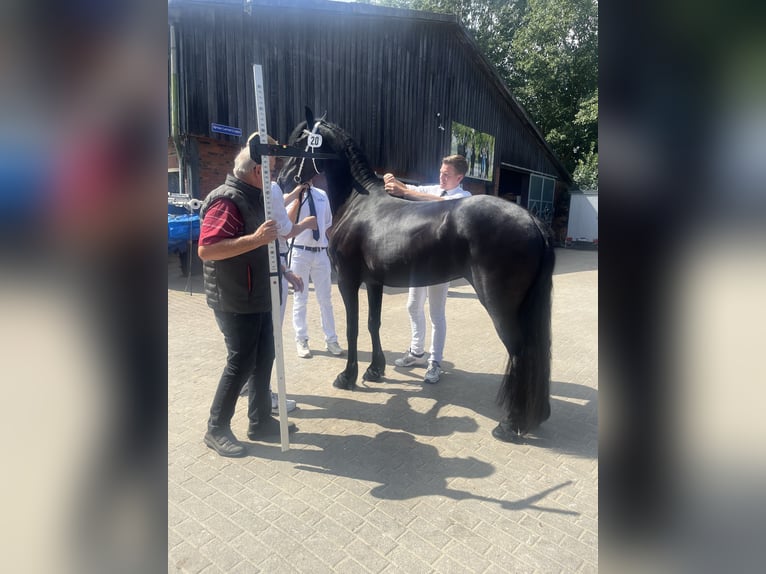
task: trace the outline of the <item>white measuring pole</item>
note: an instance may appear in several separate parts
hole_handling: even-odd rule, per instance
[[[272,318],[276,366],[281,445],[282,452],[289,450],[288,425],[286,403],[286,394],[283,347],[282,342],[282,329],[278,264],[277,241],[268,244],[272,313]],[[262,144],[268,144],[268,132],[266,122],[265,99],[264,92],[262,66],[254,63],[253,67],[259,137]],[[265,219],[272,219],[273,213],[269,156],[261,155],[262,185]]]

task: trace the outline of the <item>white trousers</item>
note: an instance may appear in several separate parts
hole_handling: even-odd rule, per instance
[[[423,354],[425,347],[426,324],[424,308],[426,297],[429,303],[429,313],[432,326],[432,332],[430,352],[430,360],[441,362],[443,358],[443,354],[446,337],[446,318],[445,314],[446,302],[449,286],[449,282],[425,287],[410,287],[408,296],[407,309],[410,317],[412,334],[410,347],[412,354]]]
[[[304,287],[303,292],[295,292],[293,302],[293,323],[296,341],[309,339],[306,318],[306,310],[308,299],[309,277],[313,283],[316,296],[320,309],[321,323],[326,342],[337,342],[331,299],[331,264],[326,249],[317,252],[313,252],[294,248],[292,251],[291,270],[303,279]]]
[[[280,328],[283,326],[286,309],[286,305],[287,301],[289,284],[283,272],[281,275],[281,299],[280,303],[281,319]],[[274,383],[273,387],[270,385],[271,388],[275,388],[277,379],[277,371],[276,367],[272,371],[272,379]],[[279,255],[278,260],[280,265],[284,264],[286,267],[286,257]]]
[[[289,285],[284,273],[280,273],[281,283],[281,293],[280,291],[281,298],[280,302],[281,320],[281,324],[283,325],[285,316]],[[287,270],[287,264],[286,257],[280,256],[278,257],[279,265],[284,265]]]

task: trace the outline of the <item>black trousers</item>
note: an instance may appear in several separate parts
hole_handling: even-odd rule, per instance
[[[210,411],[208,429],[229,429],[239,394],[246,381],[249,385],[248,419],[253,424],[271,415],[271,397],[269,386],[275,354],[271,313],[240,314],[214,311],[217,323],[224,336],[227,352],[227,362],[220,379]]]

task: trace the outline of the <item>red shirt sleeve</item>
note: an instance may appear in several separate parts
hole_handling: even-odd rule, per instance
[[[201,225],[199,240],[199,245],[211,245],[225,239],[237,237],[241,236],[244,232],[244,221],[236,205],[232,200],[225,198],[221,198],[213,202],[213,203],[206,212]]]

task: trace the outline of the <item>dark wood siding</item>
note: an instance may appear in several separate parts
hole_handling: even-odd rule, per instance
[[[303,116],[304,105],[310,105],[317,116],[326,111],[328,119],[344,127],[367,152],[373,167],[436,182],[440,158],[449,152],[451,121],[455,121],[496,137],[494,165],[504,162],[561,177],[567,177],[504,90],[453,17],[403,17],[405,10],[383,10],[374,15],[362,13],[358,5],[328,4],[326,9],[311,8],[297,9],[294,4],[278,7],[253,6],[249,15],[240,7],[175,4],[180,7],[174,17],[178,38],[182,92],[181,129],[187,134],[233,141],[210,131],[212,121],[243,129],[241,143],[257,128],[252,63],[263,65],[269,131],[283,142]],[[437,112],[446,130],[438,130]]]

